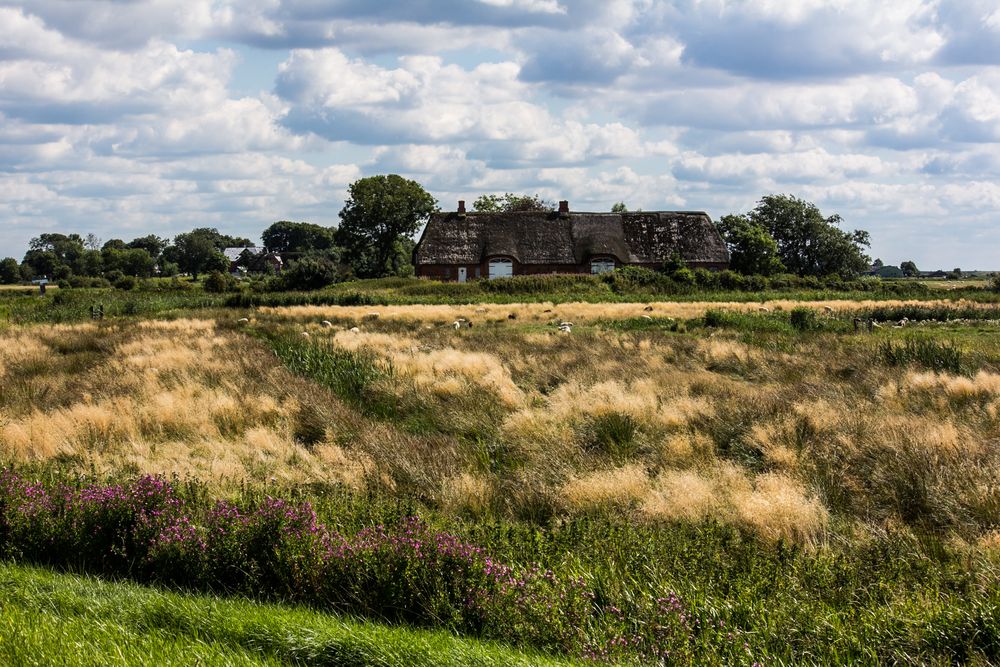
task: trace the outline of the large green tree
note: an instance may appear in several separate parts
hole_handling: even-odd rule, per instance
[[[718,229],[730,252],[730,269],[746,275],[762,275],[767,276],[783,272],[785,268],[778,256],[778,247],[776,242],[762,225],[754,222],[746,215],[726,215],[721,218],[717,224]]]
[[[541,211],[551,211],[555,208],[551,203],[544,200],[538,195],[508,193],[501,194],[484,194],[477,198],[473,204],[474,211],[487,213],[496,212]]]
[[[900,264],[900,268],[902,271],[905,277],[917,277],[920,273],[918,268],[914,261],[908,260],[909,261],[904,261]]]
[[[340,213],[341,224],[336,233],[336,241],[344,250],[344,258],[359,277],[376,277],[392,274],[400,275],[409,263],[409,258],[399,251],[404,238],[413,235],[437,208],[437,201],[417,182],[393,174],[366,177],[352,183],[349,188],[349,197]]]
[[[196,280],[201,273],[210,272],[214,270],[223,271],[227,270],[229,263],[221,252],[222,248],[228,247],[216,229],[200,228],[187,233],[178,234],[174,239],[174,243],[165,250],[163,254],[165,261],[175,263],[181,271],[188,273]],[[251,245],[248,240],[245,245]]]
[[[141,249],[146,251],[154,261],[159,257],[168,244],[168,240],[157,236],[153,234],[149,234],[135,239],[128,243],[127,247],[133,249]]]
[[[264,244],[269,250],[284,254],[302,254],[312,251],[324,251],[333,248],[335,229],[305,222],[279,221],[269,226],[261,235]]]
[[[0,260],[0,284],[12,284],[20,281],[20,268],[16,259],[9,257]]]
[[[845,277],[853,277],[868,269],[870,260],[863,250],[870,245],[868,232],[858,230],[847,232],[838,228],[842,221],[839,215],[824,217],[814,204],[789,195],[769,195],[762,198],[755,209],[746,216],[750,222],[763,228],[777,244],[778,256],[788,271],[801,275],[821,276],[835,274]]]
[[[78,234],[44,233],[29,242],[29,249],[23,260],[36,275],[60,276],[69,274],[75,269],[78,261],[85,251],[84,239]]]

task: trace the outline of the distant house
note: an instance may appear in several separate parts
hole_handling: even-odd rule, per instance
[[[457,211],[432,215],[414,251],[416,276],[463,282],[470,278],[556,273],[603,273],[625,265],[658,268],[674,256],[679,256],[690,268],[727,269],[730,258],[728,250],[709,216],[703,212],[570,213],[568,202],[560,202],[559,211],[532,211],[493,213],[467,213],[461,200]]]
[[[229,274],[240,275],[248,273],[276,273],[281,271],[283,264],[281,257],[277,253],[269,252],[266,248],[252,247],[232,247],[223,249],[223,253],[229,262]]]

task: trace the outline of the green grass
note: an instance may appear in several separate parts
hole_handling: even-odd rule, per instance
[[[113,582],[0,563],[0,663],[8,665],[329,665],[334,666],[403,665],[568,665],[569,661],[516,651],[500,645],[456,638],[446,633],[395,628],[300,609],[238,600],[166,592],[129,583]]]

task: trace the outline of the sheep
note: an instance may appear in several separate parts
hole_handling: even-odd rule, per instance
[[[575,326],[574,323],[567,321],[561,321],[559,325],[560,328],[566,327],[570,327]]]
[[[304,331],[301,334],[301,336],[305,338],[309,338],[310,336],[310,334],[308,332]]]
[[[240,318],[237,322],[242,325],[248,324],[250,320],[248,318],[244,317],[245,318]]]
[[[329,328],[333,326],[332,324],[333,323],[328,320],[323,320],[320,325],[324,328]]]
[[[461,328],[462,324],[459,320],[457,320],[452,323],[453,329],[457,330]]]
[[[643,310],[646,312],[652,312],[654,309],[652,305],[648,305],[643,308]]]
[[[770,308],[764,306],[760,306],[757,310],[761,313],[770,313]]]
[[[352,327],[349,331],[352,333],[356,334],[360,333],[360,329],[359,328],[355,326],[356,327]]]
[[[834,313],[834,309],[830,306],[824,306],[823,309],[826,314],[831,315]]]

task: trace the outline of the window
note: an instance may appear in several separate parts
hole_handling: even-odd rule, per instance
[[[603,258],[601,259],[593,259],[591,262],[591,270],[592,274],[598,274],[610,272],[615,269],[615,261],[612,259]]]

